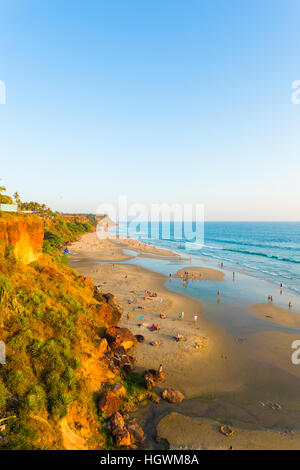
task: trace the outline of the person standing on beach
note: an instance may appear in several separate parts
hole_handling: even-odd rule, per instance
[[[161,373],[162,373],[163,370],[162,365],[161,363],[158,368],[158,372]]]
[[[233,280],[235,280],[235,272],[233,272]]]
[[[194,322],[196,325],[198,317],[197,315],[194,315]]]

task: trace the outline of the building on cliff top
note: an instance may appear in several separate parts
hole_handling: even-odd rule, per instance
[[[18,205],[16,204],[7,204],[1,203],[0,205],[0,209],[1,211],[10,212],[17,212],[18,210]]]

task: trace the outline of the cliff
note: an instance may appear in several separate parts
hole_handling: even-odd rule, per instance
[[[41,216],[18,214],[0,214],[0,340],[5,343],[6,363],[0,366],[0,417],[6,421],[0,432],[0,449],[97,449],[133,445],[136,439],[122,429],[118,438],[112,436],[108,429],[109,423],[105,422],[109,416],[99,405],[101,396],[109,391],[122,394],[117,399],[119,408],[125,418],[131,410],[135,408],[144,394],[139,382],[131,373],[134,359],[125,352],[125,346],[137,344],[137,339],[127,330],[115,328],[123,314],[113,295],[100,292],[93,284],[92,280],[79,275],[65,265],[58,247],[67,238],[78,236],[82,230],[91,231],[91,224],[65,222],[57,213],[51,223]],[[50,254],[45,253],[44,230],[52,244]],[[113,342],[113,332],[118,340]],[[122,440],[123,433],[128,437]]]
[[[6,251],[11,247],[13,247],[15,256],[17,260],[24,264],[28,264],[37,259],[42,250],[44,235],[43,221],[38,216],[21,214],[3,214],[0,218],[0,239],[2,243],[2,250]]]

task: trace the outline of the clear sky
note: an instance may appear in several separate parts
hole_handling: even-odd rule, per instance
[[[0,105],[0,185],[6,185],[9,193],[19,191],[23,200],[39,200],[57,211],[94,212],[100,203],[116,201],[120,193],[135,203],[204,203],[206,220],[300,220],[300,105],[291,104],[292,82],[300,79],[300,0],[132,0],[1,0],[0,5],[0,79],[6,83],[6,105]]]

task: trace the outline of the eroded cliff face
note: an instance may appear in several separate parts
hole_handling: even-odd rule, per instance
[[[32,215],[26,215],[18,214],[14,215],[8,214],[3,214],[0,218],[0,240],[2,243],[2,249],[6,250],[11,246],[13,247],[15,256],[18,261],[24,264],[28,264],[37,259],[42,250],[44,234],[43,222],[39,217]]]

